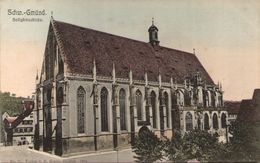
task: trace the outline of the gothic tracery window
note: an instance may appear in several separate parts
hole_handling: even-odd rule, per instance
[[[209,130],[210,129],[209,124],[209,118],[208,114],[204,114],[204,130]]]
[[[193,118],[191,113],[189,112],[187,112],[185,117],[186,127],[186,131],[191,131],[193,128]]]
[[[136,101],[137,115],[138,120],[142,120],[142,94],[139,89],[138,91],[137,89],[136,94]]]
[[[213,116],[213,127],[214,129],[218,129],[219,128],[218,123],[218,118],[216,113],[214,113]]]
[[[106,88],[104,86],[101,90],[101,96],[100,94],[101,98],[100,97],[101,101],[101,131],[104,132],[109,131],[108,126],[108,92]]]
[[[215,92],[211,92],[211,106],[214,107],[215,107]]]
[[[185,89],[184,96],[184,101],[186,106],[190,106],[191,105],[191,101],[190,92],[186,90]]]
[[[120,118],[121,130],[126,130],[126,107],[125,103],[126,101],[126,97],[125,90],[123,89],[121,89],[119,93],[119,97],[120,113]]]
[[[207,90],[203,90],[203,103],[204,107],[208,107],[209,105],[209,98]]]
[[[170,116],[169,111],[170,113],[169,106],[169,100],[167,92],[165,92],[164,95],[165,101],[166,115],[166,122],[167,120],[166,125],[168,129],[170,126]]]
[[[152,91],[150,97],[151,95],[151,104],[152,108],[153,120],[153,128],[157,128],[157,124],[156,117],[157,119],[156,110],[156,95],[154,91]]]
[[[78,115],[77,119],[78,123],[78,133],[81,134],[79,133],[84,133],[85,131],[85,118],[86,102],[86,93],[83,87],[79,87],[77,91],[77,111]]]
[[[221,116],[221,126],[222,128],[226,128],[226,114],[223,113]]]

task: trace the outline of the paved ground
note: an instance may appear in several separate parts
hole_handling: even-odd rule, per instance
[[[28,162],[26,163],[34,162],[45,163],[49,162],[56,163],[70,163],[91,162],[132,162],[134,161],[133,154],[130,149],[126,149],[118,152],[114,151],[104,152],[100,152],[89,154],[74,156],[63,158],[50,154],[43,152],[30,149],[26,146],[11,146],[9,147],[0,147],[0,162]]]
[[[35,152],[35,151],[28,148],[28,146],[14,146],[2,147],[4,146],[0,147],[0,162],[43,162],[41,163],[46,162],[46,163],[51,161],[52,162],[63,162],[61,161],[63,160],[58,157],[54,156],[50,156],[49,154],[45,154],[41,152]]]

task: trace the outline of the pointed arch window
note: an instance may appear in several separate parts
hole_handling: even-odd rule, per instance
[[[170,126],[170,119],[169,115],[170,117],[169,111],[170,113],[169,106],[169,101],[168,94],[166,91],[164,94],[165,101],[166,115],[166,122],[167,120],[166,125],[168,129]]]
[[[209,118],[208,114],[205,114],[204,117],[204,130],[209,130],[210,129],[209,124]]]
[[[157,119],[157,115],[156,112],[157,114],[156,109],[156,95],[154,91],[152,91],[150,97],[151,95],[151,104],[152,108],[153,120],[153,128],[157,128],[157,122],[156,117]]]
[[[77,124],[78,129],[78,133],[80,134],[85,132],[85,118],[86,102],[86,93],[83,87],[79,87],[77,91],[77,112],[78,118],[77,116],[78,126]]]
[[[184,95],[184,101],[186,102],[184,102],[186,106],[190,106],[191,105],[191,101],[190,92],[187,90],[185,90]]]
[[[191,113],[189,112],[187,112],[185,117],[186,127],[186,131],[191,131],[193,128],[193,118]]]
[[[211,92],[211,106],[214,107],[215,107],[215,92]]]
[[[208,107],[209,105],[209,100],[208,91],[207,90],[203,90],[203,103],[204,107]]]
[[[226,128],[226,114],[223,113],[221,117],[221,126],[222,128]]]
[[[218,118],[216,113],[214,113],[213,116],[213,127],[214,129],[218,129],[219,128],[218,123]]]
[[[142,94],[139,89],[138,91],[137,89],[136,94],[136,101],[137,115],[138,120],[142,120]]]
[[[120,113],[120,118],[121,130],[126,130],[126,94],[124,89],[121,89],[119,92],[119,97]]]
[[[60,74],[64,72],[64,63],[62,59],[59,59],[58,68],[58,73]]]
[[[104,86],[101,90],[101,96],[100,94],[101,98],[100,97],[101,101],[101,130],[102,132],[106,132],[109,131],[108,128],[108,92],[106,88]]]

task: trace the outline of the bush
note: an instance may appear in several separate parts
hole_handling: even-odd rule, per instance
[[[260,151],[259,134],[260,129],[259,122],[256,128],[256,124],[250,124],[246,123],[236,122],[230,126],[230,131],[233,137],[230,143],[218,143],[218,134],[211,134],[206,131],[198,130],[193,130],[184,134],[183,136],[179,133],[175,133],[171,140],[167,139],[164,141],[160,140],[154,133],[146,128],[136,137],[136,143],[133,147],[137,159],[141,162],[152,162],[160,160],[164,157],[171,161],[187,161],[191,160],[206,161],[212,161],[214,162],[219,161],[223,162],[232,161],[253,161],[260,160],[259,155]]]
[[[260,148],[259,135],[260,127],[259,123],[255,123],[243,122],[236,121],[230,125],[230,132],[233,136],[231,140],[230,148],[231,148],[231,159],[235,161],[253,161],[260,160]]]
[[[183,140],[180,133],[176,133],[172,138],[171,140],[167,139],[165,143],[165,149],[164,147],[165,156],[169,159],[167,160],[174,161],[182,161],[186,160],[186,158],[183,152]]]
[[[163,156],[163,154],[162,152],[164,147],[164,143],[151,131],[146,127],[142,127],[140,130],[139,134],[135,139],[135,144],[132,146],[133,150],[136,154],[136,156],[134,156],[137,160],[139,162],[153,162],[158,160],[162,160]]]
[[[174,161],[185,161],[195,159],[201,161],[206,161],[215,159],[216,152],[219,150],[219,145],[218,140],[216,135],[212,135],[205,131],[198,130],[194,130],[187,133],[186,133],[182,138],[180,134],[175,135],[171,140],[170,143],[168,140],[167,146],[165,152],[169,160]]]

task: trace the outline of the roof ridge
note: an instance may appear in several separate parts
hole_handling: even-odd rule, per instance
[[[63,57],[63,58],[64,63],[66,59],[65,52],[63,46],[64,46],[62,42],[61,38],[60,34],[61,35],[58,30],[56,26],[56,23],[57,21],[53,19],[51,19],[52,28],[55,36],[56,36],[57,45],[59,46],[61,53],[61,57]]]
[[[143,78],[143,68],[145,67],[150,70],[149,73],[149,80],[154,81],[158,81],[158,68],[161,64],[163,70],[162,79],[164,81],[168,81],[170,77],[175,75],[179,82],[182,82],[182,79],[185,74],[195,72],[195,70],[203,72],[202,78],[209,84],[214,84],[214,82],[204,67],[199,60],[197,56],[192,53],[163,46],[157,46],[153,47],[150,43],[121,36],[109,33],[64,22],[55,20],[53,24],[56,31],[55,37],[60,36],[60,40],[65,53],[67,68],[68,72],[80,73],[85,74],[90,74],[92,67],[91,68],[92,63],[91,58],[95,57],[100,63],[98,72],[104,76],[109,76],[111,69],[105,66],[109,61],[111,65],[113,60],[118,60],[121,68],[117,76],[126,78],[128,75],[126,68],[128,64],[136,64],[134,78],[139,80]],[[184,62],[178,63],[178,59]]]
[[[61,21],[59,21],[55,20],[56,24],[58,21],[58,23],[62,23],[73,26],[80,28],[82,28],[96,32],[99,32],[105,34],[114,36],[119,37],[125,39],[132,40],[130,41],[138,42],[146,44],[149,44],[149,42],[145,42],[140,40],[133,39],[128,37],[118,35],[109,33],[107,32],[102,31],[90,28],[81,26],[80,25],[76,25],[74,24]]]
[[[62,23],[73,26],[80,28],[82,28],[96,32],[97,32],[108,35],[123,38],[121,39],[126,39],[131,41],[136,42],[142,43],[150,46],[151,48],[152,46],[149,42],[145,42],[140,40],[138,40],[124,36],[113,34],[106,32],[90,28],[81,26],[80,25],[76,25],[74,24],[61,21],[54,20],[56,24],[57,23]],[[157,47],[166,49],[171,50],[172,50],[184,53],[189,54],[193,56],[197,56],[193,54],[194,53],[188,52],[183,50],[175,49],[168,47],[159,45],[155,47]],[[154,49],[153,47],[154,51],[157,51]]]

